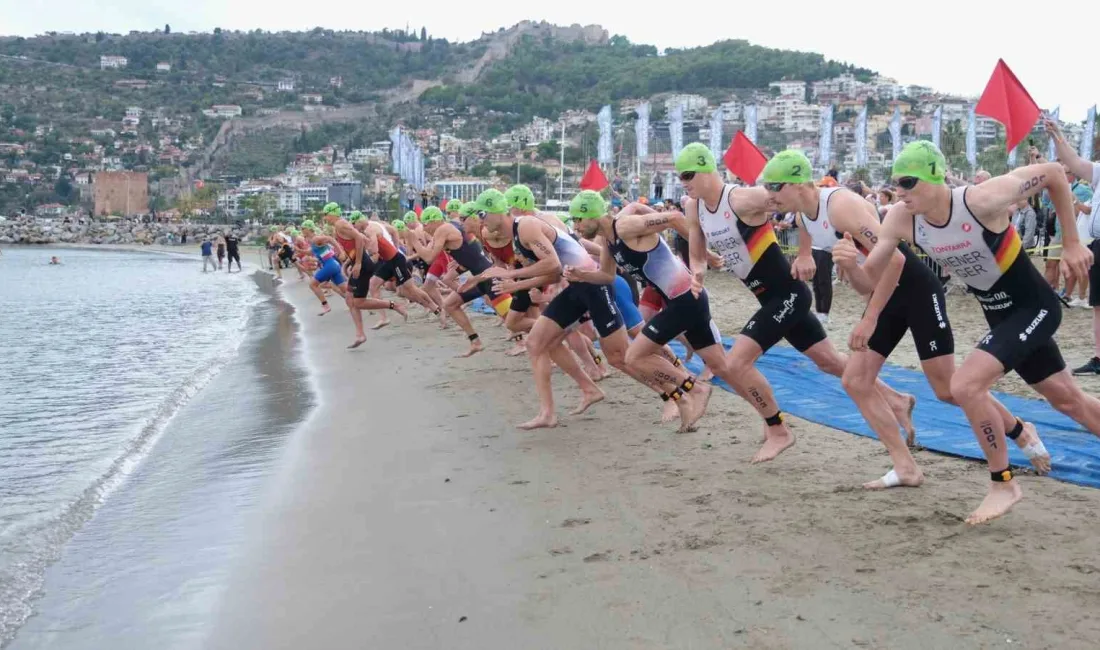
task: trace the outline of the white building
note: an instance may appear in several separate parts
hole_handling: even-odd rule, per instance
[[[475,200],[479,194],[490,188],[489,181],[481,179],[460,178],[442,180],[434,182],[434,188],[438,196],[448,199],[457,199],[466,202]]]
[[[295,88],[295,84],[293,80],[285,79],[287,80],[282,80],[277,83],[277,91],[282,92],[293,92]]]
[[[236,117],[242,115],[242,108],[238,105],[213,105],[211,110],[212,110],[215,116],[222,117]]]
[[[363,164],[372,164],[388,159],[388,149],[382,149],[374,147],[366,147],[353,150],[347,154],[347,160],[350,163]]]
[[[300,100],[307,104],[321,104],[323,101],[323,95],[316,93],[306,93],[299,96]]]
[[[329,189],[327,185],[307,185],[298,188],[300,207],[300,212],[305,211],[311,204],[324,204],[328,202],[329,198]]]
[[[128,63],[128,59],[122,56],[108,55],[101,55],[100,60],[100,65],[101,69],[119,69],[127,67]]]
[[[679,102],[683,105],[685,113],[694,112],[698,112],[706,109],[709,103],[707,99],[701,95],[689,94],[677,94],[665,99],[666,110],[671,111]]]
[[[782,123],[782,127],[785,132],[818,132],[820,125],[821,107],[814,104],[806,104],[802,103],[792,107],[786,114]]]
[[[275,193],[277,210],[289,214],[298,214],[302,213],[301,205],[302,206],[299,188],[287,187],[281,187]]]
[[[851,94],[864,84],[850,74],[843,74],[834,78],[821,81],[813,82],[812,87],[812,95],[815,99],[820,94],[836,95],[837,94]],[[781,89],[780,94],[784,94]]]
[[[156,67],[157,72],[170,72],[172,67],[170,63],[166,62],[159,62]]]
[[[337,88],[341,88],[343,84],[342,76],[335,76],[330,78],[329,82],[331,86]]]
[[[130,106],[125,109],[125,117],[130,118],[135,118],[140,119],[143,115],[143,109],[139,107],[134,106]]]
[[[777,89],[780,97],[792,97],[805,98],[806,81],[788,80],[769,83],[769,88]]]

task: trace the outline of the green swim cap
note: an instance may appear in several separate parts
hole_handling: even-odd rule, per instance
[[[328,202],[322,209],[322,214],[325,216],[340,216],[342,212],[341,206],[335,202]]]
[[[458,199],[450,199],[446,204],[445,208],[446,212],[451,213],[459,212],[463,206],[463,202]]]
[[[894,161],[892,169],[892,178],[897,179],[903,177],[915,177],[927,183],[941,185],[945,183],[946,163],[944,155],[932,142],[925,140],[917,140],[905,146]]]
[[[775,155],[766,165],[761,174],[761,180],[767,183],[790,183],[795,184],[812,182],[812,165],[807,157],[801,151],[793,149],[787,149]]]
[[[300,226],[302,230],[308,229],[316,232],[317,228],[315,224],[312,220],[307,219],[302,222]]]
[[[292,237],[296,237],[300,235],[300,231],[296,229],[292,228],[287,231],[287,234],[291,236]]]
[[[429,206],[422,211],[420,221],[425,224],[438,221],[439,222],[443,222],[445,218],[440,208],[433,206]]]
[[[516,209],[525,211],[534,210],[535,206],[535,199],[533,193],[528,186],[521,184],[511,186],[506,192],[505,196],[508,206]]]
[[[468,217],[476,215],[479,210],[478,204],[472,201],[471,202],[467,202],[462,205],[459,211],[460,215],[464,217]]]
[[[579,219],[599,218],[603,217],[606,213],[607,206],[600,194],[591,190],[584,190],[575,196],[570,203],[569,209],[569,213],[572,218]]]
[[[678,173],[691,172],[703,173],[710,172],[715,172],[717,168],[714,155],[706,145],[696,142],[688,145],[682,149],[675,162],[675,168]]]
[[[402,220],[394,220],[391,225],[398,231],[407,231],[408,229],[404,221]]]
[[[348,220],[352,223],[356,223],[356,222],[365,218],[361,211],[355,210],[350,213]]]
[[[275,225],[271,225],[270,227],[269,225],[269,232],[277,232],[279,229],[279,227]]]
[[[481,193],[477,198],[476,203],[478,209],[489,214],[506,214],[508,210],[508,202],[503,193],[495,189],[488,189]]]

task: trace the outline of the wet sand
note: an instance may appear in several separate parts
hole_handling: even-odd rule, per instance
[[[983,465],[921,451],[916,454],[928,480],[923,488],[864,493],[857,485],[888,470],[889,460],[878,442],[791,418],[800,443],[767,466],[748,465],[761,436],[755,414],[734,395],[717,390],[698,433],[680,434],[658,422],[660,401],[618,374],[601,384],[610,397],[579,418],[564,415],[577,397],[567,378],[554,375],[563,427],[526,433],[513,427],[533,414],[537,404],[526,358],[505,358],[504,330],[476,318],[488,350],[468,360],[452,359],[466,343],[457,329],[443,333],[424,319],[374,332],[358,351],[345,351],[354,331],[340,306],[322,319],[307,288],[293,279],[284,286],[284,296],[299,308],[309,365],[314,371],[321,405],[293,439],[244,563],[231,578],[208,648],[851,648],[1093,648],[1100,634],[1100,561],[1096,557],[1100,492],[1027,475],[1020,478],[1026,497],[1008,517],[975,529],[961,521],[976,506],[988,480]],[[755,308],[751,294],[730,277],[712,274],[708,279],[717,322],[725,334],[735,334]],[[961,353],[984,332],[974,299],[960,295],[948,299]],[[840,346],[861,307],[845,288],[834,300],[833,332]],[[1062,339],[1087,347],[1087,310],[1073,310],[1064,321]],[[911,366],[916,360],[908,338],[896,361]]]

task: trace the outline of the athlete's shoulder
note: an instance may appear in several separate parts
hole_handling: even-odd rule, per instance
[[[743,219],[750,219],[756,216],[767,214],[770,200],[769,194],[764,187],[734,187],[729,191],[728,206]]]

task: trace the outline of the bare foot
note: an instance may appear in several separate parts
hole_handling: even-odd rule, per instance
[[[506,340],[510,341],[523,336],[525,332],[519,331],[510,332]]]
[[[322,306],[322,310],[319,314],[319,316],[323,316],[331,311],[331,306],[327,304],[323,304]]]
[[[527,422],[518,425],[518,429],[529,430],[544,428],[552,428],[557,426],[558,422],[555,414],[553,413],[546,414],[541,413],[533,419]]]
[[[584,392],[582,395],[582,399],[580,405],[571,412],[570,415],[580,415],[593,405],[605,399],[605,394],[600,390],[596,388],[596,392],[592,393]]]
[[[676,402],[670,399],[664,403],[664,405],[661,420],[662,423],[672,422],[679,417],[679,409]]]
[[[515,346],[510,350],[506,352],[506,356],[513,357],[521,355],[525,353],[526,351],[525,345],[521,342],[517,342]]]
[[[1037,433],[1035,426],[1029,422],[1024,422],[1022,433],[1015,441],[1030,461],[1037,474],[1043,475],[1049,472],[1051,468],[1051,458]]]
[[[479,352],[482,351],[483,347],[480,340],[475,340],[471,342],[471,346],[469,350],[465,353],[459,356],[459,358],[466,358],[470,357]]]
[[[448,325],[447,312],[441,308],[439,312],[440,325],[440,329],[446,329]]]
[[[683,421],[679,432],[684,433],[694,431],[698,422],[704,415],[711,396],[712,388],[710,385],[703,383],[696,383],[694,388],[687,395],[691,396],[691,400],[687,405],[685,411],[688,417]]]
[[[399,303],[394,302],[391,309],[399,314],[403,317],[405,322],[407,323],[409,318],[407,308],[403,305]]]
[[[351,345],[347,346],[347,349],[353,349],[357,348],[367,341],[365,336],[363,337],[357,337]]]
[[[881,490],[896,487],[919,487],[923,482],[924,478],[922,472],[914,466],[913,470],[909,470],[899,473],[896,469],[892,469],[879,479],[870,482],[864,483],[862,487],[869,490]]]
[[[1022,499],[1022,490],[1015,480],[1004,482],[991,482],[989,491],[978,508],[965,519],[966,523],[972,525],[982,524],[1002,516],[1008,512],[1016,503]]]
[[[370,328],[373,330],[379,330],[389,325],[390,324],[388,320],[381,320],[375,324]]]
[[[697,381],[702,381],[704,382],[712,380],[714,377],[714,373],[708,368],[704,367],[704,369],[697,379]]]
[[[912,419],[912,414],[916,404],[916,398],[911,395],[903,395],[904,399],[891,404],[891,408],[896,419],[900,427],[905,431],[906,435],[907,446],[912,447],[915,445],[915,429]]]
[[[764,444],[751,461],[754,464],[771,461],[788,448],[795,444],[795,438],[792,432],[788,428],[786,424],[781,424],[774,427],[769,427]]]

